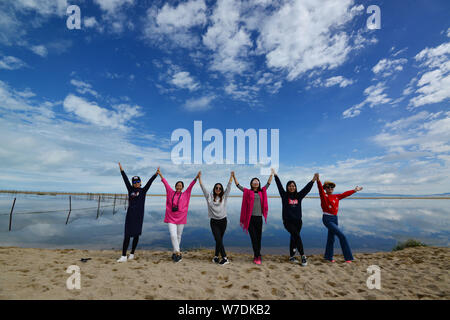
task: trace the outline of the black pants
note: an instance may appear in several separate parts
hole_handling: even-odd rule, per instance
[[[223,243],[223,238],[227,225],[227,219],[226,217],[224,218],[219,220],[215,219],[211,219],[210,222],[211,229],[216,243],[215,252],[215,256],[219,257],[219,252],[222,257],[222,258],[226,257],[226,254]]]
[[[296,221],[285,220],[283,223],[285,228],[290,234],[290,255],[292,258],[295,254],[295,251],[293,250],[297,249],[300,254],[300,255],[304,255],[304,250],[302,240],[300,234],[300,233],[302,226],[302,220]]]
[[[260,254],[261,248],[262,229],[263,223],[262,216],[251,216],[251,218],[248,230],[250,235],[251,240],[254,253],[254,257],[256,257],[261,256],[261,252]]]
[[[125,236],[123,244],[123,247],[122,256],[126,256],[126,254],[129,244],[131,236]],[[134,254],[137,244],[138,244],[139,236],[135,236],[134,238],[133,236],[133,240],[131,254]]]

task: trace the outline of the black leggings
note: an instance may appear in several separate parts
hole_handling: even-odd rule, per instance
[[[293,250],[297,249],[300,254],[300,255],[304,255],[304,250],[302,240],[300,235],[300,231],[302,227],[302,220],[296,221],[292,221],[287,220],[283,221],[284,226],[286,229],[290,234],[290,255],[292,258],[295,254],[295,251]]]
[[[262,256],[260,252],[261,250],[262,228],[263,224],[262,216],[251,216],[251,218],[248,230],[250,235],[251,240],[254,253],[254,257]]]
[[[227,219],[226,217],[224,218],[219,220],[213,219],[210,220],[210,224],[213,235],[216,243],[215,252],[215,256],[219,256],[219,252],[221,254],[222,258],[226,257],[226,254],[223,243],[223,238],[227,225]]]
[[[131,236],[125,236],[123,244],[123,247],[122,256],[126,256],[126,254],[129,244]],[[137,244],[138,244],[139,236],[135,236],[134,238],[133,236],[133,240],[131,254],[134,254]]]

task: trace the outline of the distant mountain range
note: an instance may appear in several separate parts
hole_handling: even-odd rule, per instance
[[[356,194],[352,195],[352,197],[450,197],[450,193],[432,194],[411,195],[399,194],[393,194],[373,193],[367,193],[361,192]],[[319,196],[318,193],[310,193],[309,196]]]

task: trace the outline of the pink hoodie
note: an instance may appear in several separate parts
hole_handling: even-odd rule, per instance
[[[253,208],[255,195],[254,196],[254,191],[250,189],[244,188],[244,192],[243,197],[241,209],[240,224],[244,231],[248,233],[248,228],[249,226]],[[267,195],[265,186],[258,192],[261,202],[262,213],[267,224],[268,204]]]
[[[191,193],[193,187],[196,182],[196,179],[194,179],[185,191],[180,194],[175,192],[170,186],[167,181],[163,177],[162,182],[164,183],[166,190],[166,209],[164,223],[182,224],[186,224],[187,220],[187,215],[188,209]],[[172,197],[175,205],[178,205],[178,211],[174,212],[172,210]]]

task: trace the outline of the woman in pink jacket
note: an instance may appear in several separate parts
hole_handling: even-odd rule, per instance
[[[237,187],[243,192],[243,196],[241,209],[240,224],[244,231],[250,234],[254,255],[253,262],[258,265],[262,265],[261,248],[262,231],[263,221],[263,216],[267,224],[268,205],[267,196],[267,190],[270,185],[274,172],[272,168],[272,172],[265,186],[261,188],[261,184],[258,178],[253,178],[250,182],[250,189],[242,187],[238,182],[233,171],[232,176]]]
[[[184,184],[181,180],[175,183],[175,192],[162,175],[160,170],[158,168],[157,174],[159,174],[166,190],[166,209],[164,222],[168,224],[173,250],[172,259],[174,262],[178,262],[182,260],[182,256],[180,250],[181,237],[184,226],[187,221],[187,215],[190,198],[192,189],[198,178],[198,174],[190,184],[187,189],[183,192]]]

